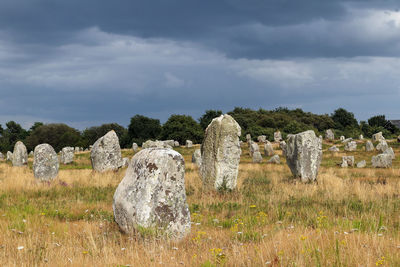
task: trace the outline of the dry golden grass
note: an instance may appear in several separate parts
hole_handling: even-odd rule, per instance
[[[399,161],[395,161],[392,169],[341,169],[331,163],[337,160],[338,155],[325,154],[317,184],[303,184],[292,180],[287,165],[253,164],[244,148],[238,179],[238,189],[233,192],[203,192],[197,166],[190,162],[192,149],[179,148],[186,161],[186,189],[193,223],[191,233],[180,242],[162,241],[148,233],[131,237],[121,234],[113,220],[112,207],[112,197],[116,187],[124,175],[125,170],[100,174],[89,169],[90,163],[87,153],[82,153],[75,166],[63,166],[57,179],[50,183],[42,183],[35,180],[30,168],[14,168],[6,163],[0,163],[0,265],[6,266],[232,266],[400,266],[400,199],[400,176]],[[364,154],[356,151],[356,158],[363,158]],[[131,156],[130,151],[124,151],[124,155]]]

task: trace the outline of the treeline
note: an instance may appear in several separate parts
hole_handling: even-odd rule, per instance
[[[172,139],[184,144],[186,140],[191,140],[196,143],[202,143],[204,131],[212,119],[221,115],[223,111],[217,110],[207,110],[197,121],[190,116],[184,115],[171,115],[165,123],[161,125],[160,120],[140,115],[133,116],[127,128],[116,123],[111,123],[90,127],[80,131],[65,124],[57,123],[44,124],[38,121],[28,130],[22,128],[20,124],[10,121],[5,124],[5,129],[0,124],[0,152],[12,151],[16,141],[20,140],[25,143],[29,151],[33,150],[36,145],[43,143],[47,143],[53,146],[56,151],[60,151],[65,146],[75,146],[87,148],[99,138],[111,130],[115,131],[119,138],[121,147],[129,149],[134,141],[140,145],[145,141],[149,139],[167,140]],[[308,130],[313,130],[318,134],[323,135],[326,129],[334,129],[336,136],[343,136],[356,138],[362,133],[366,138],[381,130],[387,139],[400,134],[400,130],[387,120],[384,115],[375,116],[365,121],[358,122],[352,113],[342,108],[337,109],[331,114],[318,115],[298,109],[278,108],[274,110],[254,109],[236,107],[233,111],[228,112],[240,125],[242,129],[242,140],[245,140],[245,136],[248,132],[255,139],[260,135],[266,135],[268,140],[272,140],[274,131],[280,130],[285,138],[287,134],[293,134]]]

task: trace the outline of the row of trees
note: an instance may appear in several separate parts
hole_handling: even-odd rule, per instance
[[[171,139],[178,141],[182,144],[188,139],[196,143],[201,143],[204,135],[204,131],[212,119],[221,115],[223,111],[217,110],[208,110],[196,121],[191,116],[183,115],[171,115],[167,121],[162,125],[159,120],[141,115],[136,115],[132,117],[127,128],[116,123],[112,123],[95,126],[80,131],[65,124],[44,124],[38,121],[28,130],[23,129],[17,122],[10,121],[5,124],[6,128],[0,127],[0,152],[12,151],[16,141],[22,140],[31,152],[37,144],[46,143],[52,145],[58,151],[67,146],[89,147],[99,138],[111,130],[115,131],[120,140],[121,147],[128,148],[135,142],[140,145],[148,139],[166,140]],[[237,107],[229,113],[240,125],[242,129],[242,141],[249,132],[255,140],[258,135],[266,135],[269,140],[273,140],[273,134],[276,130],[280,130],[284,137],[290,133],[294,134],[307,130],[313,130],[321,136],[326,129],[335,129],[336,135],[356,138],[362,133],[366,138],[377,132],[382,131],[385,137],[390,138],[400,134],[400,130],[387,120],[384,115],[375,116],[365,121],[358,122],[352,113],[342,108],[337,109],[331,114],[318,115],[298,109],[290,110],[286,108],[278,108],[274,110],[255,110]]]

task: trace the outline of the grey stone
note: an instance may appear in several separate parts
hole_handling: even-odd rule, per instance
[[[344,141],[345,139],[345,137],[344,136],[340,136],[340,141]]]
[[[75,147],[74,149],[75,153],[79,153],[80,152],[80,148],[79,147]]]
[[[40,144],[35,147],[34,152],[33,169],[34,177],[43,181],[48,181],[53,179],[58,176],[59,167],[59,163],[57,154],[51,145],[47,144]]]
[[[172,149],[172,147],[162,141],[157,141],[159,140],[154,141],[150,140],[148,140],[142,144],[142,148],[144,149],[151,148],[165,148]]]
[[[342,143],[346,144],[347,143],[353,140],[353,138],[347,138],[343,140],[342,139]]]
[[[186,140],[186,145],[185,143],[186,148],[191,148],[193,146],[193,142],[190,140]]]
[[[171,148],[175,146],[175,141],[173,140],[167,140],[163,141],[165,145],[171,147]]]
[[[286,156],[287,163],[294,177],[300,177],[302,182],[315,181],[317,178],[318,171],[322,158],[322,144],[320,139],[316,137],[314,131],[309,130],[298,134],[288,136],[285,156]]]
[[[374,146],[372,142],[368,140],[366,143],[365,148],[365,149],[367,152],[374,151]]]
[[[73,162],[74,158],[74,148],[72,147],[65,147],[61,150],[60,157],[60,162],[63,164],[68,164]]]
[[[122,162],[121,166],[122,168],[130,166],[129,165],[129,159],[127,157],[123,157],[125,158],[122,158]]]
[[[281,132],[279,131],[275,132],[274,133],[274,140],[275,142],[279,142],[283,140],[282,137]]]
[[[342,160],[341,167],[344,168],[349,166],[353,167],[354,165],[355,159],[354,161],[354,156],[342,156]]]
[[[252,141],[251,142],[249,151],[250,155],[250,156],[254,156],[252,155],[256,152],[259,152],[259,148],[258,144]]]
[[[357,143],[355,141],[352,141],[345,143],[344,150],[347,151],[356,151],[357,147]]]
[[[251,139],[251,135],[250,134],[246,134],[246,139],[247,143],[251,143],[249,142],[253,139]]]
[[[113,208],[115,221],[123,232],[129,234],[134,234],[141,228],[147,228],[161,230],[162,234],[173,240],[178,240],[187,235],[190,231],[190,214],[188,206],[186,202],[185,185],[185,167],[183,157],[177,152],[171,149],[157,148],[144,149],[135,154],[130,163],[125,176],[116,189],[113,200]]]
[[[202,158],[202,163],[200,169],[200,173],[205,187],[213,187],[218,190],[219,189],[224,188],[232,190],[236,188],[241,150],[239,142],[239,138],[241,134],[241,129],[238,123],[229,115],[225,114],[213,119],[206,129],[205,132],[205,136],[201,146]]]
[[[372,140],[373,142],[377,142],[378,140],[378,142],[382,140],[386,140],[385,139],[383,136],[382,132],[379,132],[372,135]]]
[[[359,140],[363,140],[364,139],[363,135],[359,135]]]
[[[262,160],[262,156],[260,152],[259,151],[255,151],[253,154],[252,158],[252,162],[255,163],[261,163],[263,159]]]
[[[134,151],[135,153],[138,149],[138,147],[137,143],[133,143],[132,146],[133,153]]]
[[[27,165],[28,161],[28,155],[26,147],[21,141],[19,141],[15,144],[14,149],[14,150],[12,154],[12,165],[15,166],[22,166]]]
[[[275,155],[271,157],[267,162],[268,163],[276,164],[280,164],[280,159],[279,155]]]
[[[4,156],[0,151],[0,160],[4,160]]]
[[[391,157],[393,161],[395,159],[395,155],[393,149],[390,147],[389,147],[382,153],[385,154],[389,154]]]
[[[334,138],[334,133],[332,129],[329,129],[325,131],[325,138],[328,140],[332,141],[336,138]]]
[[[28,155],[28,157],[31,156],[35,155],[34,154],[33,150],[32,152],[31,150]]]
[[[194,163],[198,165],[200,168],[201,164],[201,151],[200,149],[196,149],[193,154],[192,157],[192,163]]]
[[[339,152],[339,148],[335,145],[334,145],[328,149],[328,151],[335,152]]]
[[[285,157],[287,145],[285,141],[281,141],[280,143],[280,147],[282,151],[282,153]]]
[[[378,168],[387,168],[392,166],[392,159],[391,155],[387,154],[379,154],[377,155],[372,157],[372,158],[371,162],[373,167]]]
[[[267,140],[265,135],[260,135],[262,136],[258,136],[257,140],[259,141],[257,142],[264,143],[267,141]]]
[[[97,140],[93,146],[91,153],[91,161],[93,170],[97,171],[102,172],[110,170],[117,170],[122,164],[122,159],[118,136],[116,135],[115,131],[111,130],[105,135]]]
[[[264,145],[264,150],[265,156],[269,156],[267,157],[275,155],[275,153],[271,143],[269,141],[265,141],[267,142]]]
[[[362,168],[366,167],[366,161],[364,160],[361,161],[357,163],[357,168]]]
[[[382,140],[377,144],[376,149],[376,150],[380,152],[384,152],[385,150],[389,148],[389,147],[386,141],[384,140]]]
[[[7,151],[6,158],[7,161],[12,161],[12,155],[13,153],[9,151]]]
[[[179,147],[180,146],[179,141],[174,141],[174,145],[175,147]]]

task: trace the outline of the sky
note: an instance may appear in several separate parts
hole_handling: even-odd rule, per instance
[[[0,124],[13,120],[28,128],[36,121],[64,123],[79,129],[114,122],[127,126],[134,115],[139,114],[159,119],[164,123],[171,114],[187,114],[197,119],[208,109],[217,109],[227,113],[237,107],[272,109],[279,107],[298,108],[319,114],[331,114],[335,109],[342,107],[354,113],[358,120],[365,120],[372,116],[383,114],[389,119],[400,119],[400,1],[376,0],[355,1],[333,0],[328,1],[314,0],[162,0],[112,0],[0,0]]]

